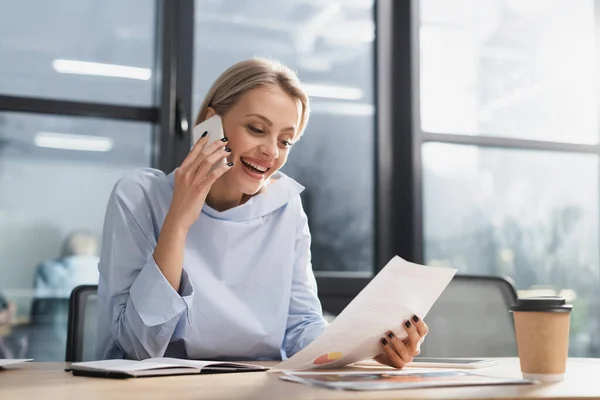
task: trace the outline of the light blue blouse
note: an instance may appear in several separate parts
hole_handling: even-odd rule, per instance
[[[220,213],[205,204],[199,218],[189,231],[186,243],[182,278],[179,293],[175,291],[162,274],[153,258],[153,252],[173,195],[174,173],[167,175],[155,169],[139,169],[119,180],[111,193],[106,212],[99,268],[97,357],[101,359],[114,358],[140,359],[164,356],[198,359],[249,360],[285,359],[302,349],[319,335],[326,326],[311,265],[310,233],[299,195],[304,188],[280,171],[273,175],[274,180],[263,193],[253,197],[244,204]]]

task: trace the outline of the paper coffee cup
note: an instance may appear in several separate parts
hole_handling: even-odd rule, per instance
[[[552,296],[543,297],[521,298],[511,308],[514,318],[518,352],[523,378],[533,380],[545,382],[560,381],[564,379],[568,354],[570,319],[571,305],[566,304],[564,297]]]

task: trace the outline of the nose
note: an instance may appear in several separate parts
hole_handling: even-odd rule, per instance
[[[273,159],[277,159],[279,155],[279,148],[277,144],[277,139],[273,140],[274,139],[267,139],[269,140],[262,144],[261,148],[261,152],[265,155],[271,160]]]

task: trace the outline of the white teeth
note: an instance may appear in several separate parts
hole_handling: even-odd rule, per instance
[[[252,163],[245,160],[242,160],[244,163],[264,173],[265,172],[269,169]]]

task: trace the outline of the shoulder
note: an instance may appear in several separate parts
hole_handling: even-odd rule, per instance
[[[149,226],[144,229],[150,229],[150,223],[160,216],[170,204],[172,198],[173,190],[170,179],[173,175],[167,175],[163,172],[159,170],[148,168],[144,168],[131,171],[118,180],[115,185],[109,199],[107,213],[109,218],[119,220],[125,218],[133,218],[140,224],[144,221],[148,221]]]
[[[140,168],[132,171],[120,178],[116,183],[113,190],[114,197],[121,198],[127,198],[143,196],[154,190],[168,186],[169,184],[167,175],[163,172],[159,170],[151,168]]]

